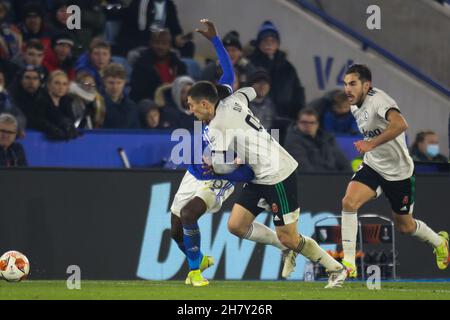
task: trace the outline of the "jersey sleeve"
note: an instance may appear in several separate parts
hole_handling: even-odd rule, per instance
[[[387,120],[387,114],[391,109],[395,109],[396,111],[400,112],[400,110],[396,102],[391,98],[387,96],[380,96],[381,97],[377,97],[376,105],[377,109],[377,114],[382,118],[386,120]]]
[[[256,98],[256,91],[251,87],[245,87],[236,91],[234,94],[235,97],[247,106],[250,102],[251,101]]]
[[[221,41],[217,35],[211,41],[213,44],[217,55],[219,60],[219,63],[222,69],[223,73],[221,77],[218,82],[219,84],[227,86],[230,90],[232,92],[233,85],[235,76],[233,66],[229,56]]]
[[[213,126],[210,126],[209,130],[210,146],[212,153],[222,152],[226,152],[234,139],[234,133],[233,135],[234,130],[232,130],[232,126],[226,124],[225,121],[230,121],[230,116],[228,111],[223,108],[221,112],[215,116],[218,117],[219,123]],[[227,130],[228,127],[231,130]]]

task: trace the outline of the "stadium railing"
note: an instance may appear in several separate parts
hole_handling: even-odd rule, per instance
[[[323,20],[328,24],[336,28],[350,36],[361,43],[363,52],[369,48],[386,58],[410,74],[424,82],[446,96],[450,97],[450,89],[439,83],[404,61],[392,53],[349,27],[340,21],[321,10],[306,0],[294,0],[298,5],[304,9],[309,11]]]

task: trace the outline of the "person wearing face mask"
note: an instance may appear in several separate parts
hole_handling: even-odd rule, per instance
[[[433,131],[430,130],[426,131],[422,131],[417,134],[416,138],[411,150],[412,156],[414,161],[433,162],[440,162],[447,163],[448,159],[444,155],[440,154],[439,140],[437,134]]]

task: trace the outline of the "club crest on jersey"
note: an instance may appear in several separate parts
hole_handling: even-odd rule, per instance
[[[363,116],[364,121],[368,121],[369,115],[367,111],[364,111]]]
[[[403,204],[405,205],[409,203],[409,197],[408,196],[404,196],[403,200]]]
[[[279,209],[276,203],[273,203],[272,205],[272,209],[271,207],[273,213],[278,213]]]
[[[364,130],[363,129],[363,134],[365,138],[373,138],[381,134],[382,132],[381,130],[377,128],[378,129],[368,131]]]

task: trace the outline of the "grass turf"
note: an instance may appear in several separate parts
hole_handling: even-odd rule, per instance
[[[346,282],[344,288],[332,289],[324,289],[325,282],[271,281],[212,281],[208,287],[195,288],[187,285],[180,281],[90,281],[86,280],[81,282],[81,290],[68,290],[65,281],[27,281],[16,283],[0,282],[0,299],[25,299],[29,300],[48,299],[91,299],[95,300],[126,299],[211,300],[253,300],[292,300],[308,299],[319,300],[324,299],[328,300],[345,299],[355,300],[414,299],[441,299],[450,300],[450,283],[416,283],[412,282],[402,283],[381,283],[381,290],[368,290],[364,282]]]

